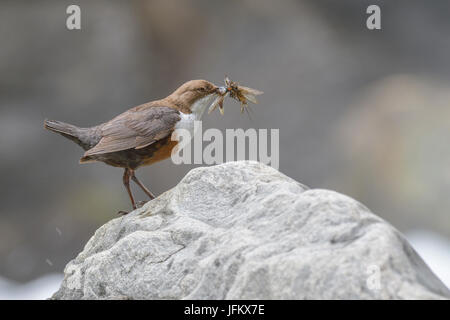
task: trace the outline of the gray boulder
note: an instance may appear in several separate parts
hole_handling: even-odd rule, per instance
[[[59,290],[53,295],[52,299],[441,299],[450,297],[449,290],[431,271],[398,231],[358,202],[344,195],[328,190],[310,189],[272,168],[256,162],[242,161],[195,169],[189,172],[178,185],[142,207],[125,216],[114,219],[99,228],[80,254],[66,266],[64,280]]]

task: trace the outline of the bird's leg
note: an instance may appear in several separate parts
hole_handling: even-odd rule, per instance
[[[152,201],[155,197],[151,191],[141,183],[135,175],[135,171],[134,170],[130,170],[131,172],[131,178],[143,191]]]
[[[126,168],[124,172],[123,179],[123,183],[127,191],[131,201],[133,209],[136,209],[136,205],[130,187],[130,177],[133,171],[130,169]]]

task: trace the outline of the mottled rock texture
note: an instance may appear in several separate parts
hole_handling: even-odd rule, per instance
[[[80,254],[66,266],[63,284],[52,298],[57,299],[417,299],[449,298],[449,291],[431,271],[398,231],[358,202],[344,195],[328,190],[310,189],[270,167],[254,162],[242,161],[195,169],[189,172],[178,185],[142,207],[123,217],[114,219],[99,228]]]

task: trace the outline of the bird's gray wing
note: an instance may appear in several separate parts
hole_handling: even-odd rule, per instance
[[[97,145],[87,151],[83,156],[88,156],[114,152],[133,148],[138,149],[143,148],[153,143],[170,135],[174,129],[175,125],[180,119],[180,112],[173,108],[162,106],[152,106],[150,107],[137,107],[125,112],[103,125],[101,129],[101,135],[102,137]]]

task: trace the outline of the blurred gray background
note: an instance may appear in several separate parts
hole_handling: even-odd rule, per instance
[[[225,116],[216,113],[204,116],[203,128],[280,128],[280,171],[311,187],[333,189],[357,199],[405,233],[423,229],[447,241],[450,236],[450,21],[450,2],[445,0],[397,1],[304,0],[186,1],[161,0],[149,1],[12,1],[0,0],[0,277],[23,283],[47,274],[61,273],[65,264],[77,254],[97,228],[115,216],[117,211],[129,209],[129,202],[121,181],[122,170],[101,164],[78,165],[82,151],[77,145],[42,128],[44,118],[56,119],[82,126],[91,126],[105,121],[133,106],[167,95],[186,80],[202,78],[221,85],[225,74],[241,83],[265,91],[258,105],[254,106],[251,119],[239,113],[239,106],[230,100],[225,102]],[[157,195],[174,186],[193,166],[177,166],[167,161],[138,170],[138,175]],[[365,27],[368,4],[379,4],[382,12],[382,31],[371,31]],[[77,3],[81,8],[82,31],[66,30],[66,7]],[[146,197],[135,189],[140,201]]]

